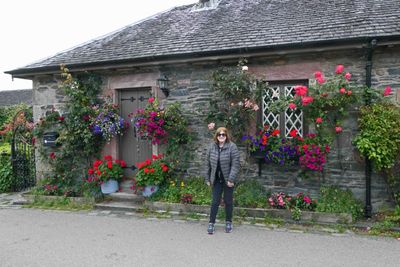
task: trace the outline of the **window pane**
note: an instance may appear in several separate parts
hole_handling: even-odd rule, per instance
[[[272,128],[275,129],[279,129],[280,125],[280,114],[278,113],[273,113],[268,111],[268,108],[271,103],[279,99],[280,97],[280,89],[279,85],[274,87],[269,87],[268,89],[264,90],[264,93],[262,99],[263,121],[263,125],[268,125]]]

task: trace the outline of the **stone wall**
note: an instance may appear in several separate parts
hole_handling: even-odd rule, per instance
[[[266,164],[261,164],[261,176],[258,175],[258,161],[247,156],[245,147],[241,147],[242,155],[242,171],[240,179],[256,179],[266,186],[271,192],[282,191],[290,193],[307,192],[314,196],[318,195],[320,186],[324,184],[337,185],[343,188],[350,188],[357,197],[364,202],[365,198],[365,174],[364,161],[351,142],[357,133],[357,122],[358,114],[357,110],[352,110],[343,125],[344,130],[335,141],[324,173],[307,179],[298,177],[298,170]],[[217,65],[186,65],[166,68],[164,71],[170,79],[171,94],[166,102],[180,101],[190,117],[191,128],[197,137],[192,148],[196,156],[187,172],[192,175],[201,175],[204,170],[204,160],[207,147],[211,140],[211,134],[208,130],[203,115],[208,106],[208,102],[211,98],[209,78],[212,71],[216,69]],[[249,71],[265,76],[270,81],[313,79],[313,73],[317,70],[323,71],[326,76],[333,76],[337,64],[343,64],[352,75],[352,81],[356,81],[360,84],[365,84],[365,70],[366,62],[365,51],[355,50],[350,50],[345,52],[326,52],[297,55],[268,57],[249,60]],[[373,85],[382,90],[386,85],[390,85],[394,88],[400,88],[400,48],[393,49],[387,51],[378,49],[374,58],[373,73]],[[375,211],[382,206],[391,205],[386,183],[381,175],[373,172],[372,181],[372,204]],[[230,66],[235,66],[235,62],[230,62]]]
[[[350,188],[360,200],[364,201],[365,193],[365,177],[364,162],[351,142],[357,132],[357,110],[352,110],[349,117],[344,123],[344,131],[338,137],[329,156],[329,162],[323,175],[306,179],[297,177],[298,170],[279,168],[273,165],[261,164],[261,176],[258,175],[258,161],[247,157],[246,147],[240,146],[242,169],[240,179],[256,179],[273,192],[284,191],[289,193],[306,192],[316,196],[321,184],[334,184],[344,188]],[[204,114],[208,107],[209,100],[213,97],[210,88],[210,74],[221,65],[235,66],[237,62],[233,60],[224,62],[196,64],[166,65],[160,68],[154,68],[134,70],[122,73],[104,74],[106,79],[105,91],[113,89],[112,80],[114,75],[124,75],[131,87],[141,87],[134,82],[136,73],[144,73],[154,81],[161,72],[169,77],[170,96],[164,100],[165,104],[176,101],[181,102],[186,113],[190,120],[190,128],[196,136],[192,148],[195,156],[187,171],[187,175],[202,175],[205,167],[205,156],[212,134],[208,129],[204,119]],[[264,76],[270,81],[295,80],[306,80],[313,79],[313,73],[317,70],[323,71],[326,76],[333,75],[336,65],[343,64],[352,75],[352,80],[361,84],[365,84],[365,68],[366,62],[365,51],[357,50],[350,50],[338,52],[326,52],[291,55],[284,55],[249,59],[249,71]],[[381,89],[388,85],[400,89],[400,47],[377,49],[374,56],[373,75],[373,85]],[[62,106],[65,99],[57,84],[57,80],[52,76],[42,76],[34,80],[34,115],[37,120],[50,105]],[[390,203],[386,185],[382,177],[374,172],[372,179],[372,202],[374,210],[382,206]],[[400,98],[397,93],[394,97]]]

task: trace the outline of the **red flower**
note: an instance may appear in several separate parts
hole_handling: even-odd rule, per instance
[[[154,168],[151,168],[150,171],[150,173],[154,173],[155,169],[154,171]]]
[[[164,165],[163,167],[162,165],[162,170],[163,172],[167,172],[169,168],[167,167],[169,166]]]
[[[323,119],[321,117],[317,117],[319,118],[316,118],[316,123],[318,123],[318,124],[323,122]]]
[[[303,96],[302,99],[302,105],[305,106],[312,102],[314,101],[312,100],[314,100],[312,96]]]
[[[153,103],[155,99],[152,97],[151,96],[148,100],[149,103]]]
[[[387,96],[391,94],[392,90],[390,86],[388,86],[384,89],[383,96]]]
[[[64,116],[60,116],[59,118],[58,116],[58,120],[62,122],[66,119],[65,118]]]
[[[96,172],[99,177],[101,175],[101,171],[100,170],[96,170],[98,171]]]
[[[263,135],[262,138],[262,145],[266,145],[267,143],[268,137],[265,135]]]
[[[53,152],[52,151],[49,155],[49,156],[51,159],[55,159],[56,158],[56,154]]]
[[[290,108],[288,109],[293,109],[291,110],[296,109],[296,107],[297,107],[295,103],[289,103],[288,107]]]
[[[351,79],[351,75],[348,71],[344,76],[347,81],[349,81]]]
[[[112,169],[113,165],[112,161],[107,161],[107,167],[110,169]]]
[[[339,133],[343,131],[342,127],[338,126],[336,126],[335,129],[336,133]]]
[[[91,175],[95,174],[94,173],[94,170],[91,168],[88,169],[88,174]]]
[[[326,82],[326,80],[322,77],[320,77],[315,80],[319,83],[317,84],[322,84]]]
[[[352,93],[352,91],[350,90],[349,91],[348,89],[347,94],[349,97]]]
[[[314,77],[317,79],[322,77],[322,73],[320,71],[316,71],[314,74]]]
[[[280,131],[276,129],[271,133],[272,136],[276,136],[280,134]]]
[[[124,160],[120,160],[120,166],[124,168],[125,167],[127,166],[125,161]]]
[[[339,92],[342,94],[345,94],[346,93],[346,89],[344,88],[340,88]]]
[[[335,73],[336,71],[336,74],[341,74],[343,72],[344,68],[344,66],[342,65],[337,65],[336,69]]]
[[[308,204],[312,203],[311,202],[311,200],[308,196],[304,196],[303,198],[304,202],[306,202]]]
[[[147,168],[145,168],[144,171],[145,173],[149,173],[149,169]]]
[[[154,160],[158,159],[158,156],[156,155],[152,155],[152,159]]]
[[[110,155],[106,155],[105,157],[104,155],[104,160],[109,161],[113,160],[112,159],[112,156]]]
[[[291,137],[296,137],[297,135],[297,130],[296,129],[292,129],[289,134]]]
[[[296,86],[294,87],[296,95],[303,96],[305,96],[306,95],[308,90],[306,86]]]

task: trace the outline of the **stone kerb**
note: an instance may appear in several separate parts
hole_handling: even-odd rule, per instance
[[[152,211],[157,211],[161,210],[178,212],[182,214],[198,213],[203,214],[209,214],[210,208],[208,205],[194,205],[190,204],[170,203],[158,202],[144,201],[146,202],[142,205],[146,208]],[[234,207],[234,213],[238,216],[242,216],[258,218],[273,217],[282,219],[286,221],[292,221],[292,215],[290,210],[282,209],[270,209],[254,208],[250,208]],[[354,221],[351,214],[343,213],[325,213],[319,212],[301,211],[301,219],[300,221],[304,222],[327,223],[353,223]]]

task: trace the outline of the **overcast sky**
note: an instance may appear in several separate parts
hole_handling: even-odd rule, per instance
[[[0,47],[0,90],[23,89],[33,88],[31,81],[22,79],[12,79],[10,75],[3,72],[24,66],[100,36],[104,35],[140,20],[173,7],[197,2],[197,0],[91,0],[69,0],[65,1],[49,0],[1,0],[0,5],[1,10],[0,17],[0,32],[1,36]]]

